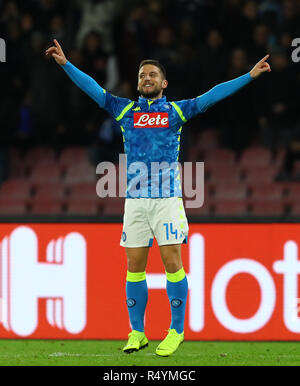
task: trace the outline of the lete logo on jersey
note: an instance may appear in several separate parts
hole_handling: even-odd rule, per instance
[[[134,113],[134,127],[137,128],[142,128],[140,127],[147,128],[169,127],[168,113],[164,113],[159,112],[155,113]]]

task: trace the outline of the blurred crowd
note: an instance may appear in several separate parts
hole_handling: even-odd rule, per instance
[[[208,127],[216,127],[220,132],[224,146],[240,151],[253,142],[262,144],[273,149],[280,144],[288,146],[291,142],[300,138],[300,101],[298,97],[300,88],[300,64],[294,63],[291,58],[293,38],[300,37],[300,0],[78,0],[0,0],[0,37],[5,38],[7,50],[7,62],[0,64],[1,93],[0,98],[1,145],[31,146],[37,144],[50,144],[58,148],[68,145],[82,144],[95,148],[95,157],[112,160],[123,150],[120,130],[108,115],[74,85],[54,61],[43,54],[54,38],[60,42],[69,60],[114,94],[134,99],[138,97],[136,90],[138,64],[143,59],[152,58],[161,61],[166,67],[169,84],[166,95],[171,100],[191,98],[201,94],[217,84],[248,72],[256,62],[269,53],[272,72],[189,123],[189,137]]]

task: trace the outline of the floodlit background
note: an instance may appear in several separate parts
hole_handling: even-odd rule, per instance
[[[205,204],[201,209],[188,209],[188,216],[196,216],[299,215],[300,169],[299,64],[292,61],[292,40],[300,36],[300,3],[295,0],[264,0],[258,1],[228,0],[220,2],[215,0],[130,0],[64,0],[0,0],[0,36],[6,40],[7,62],[0,64],[0,144],[0,211],[2,215],[69,214],[98,215],[122,215],[123,199],[99,200],[95,194],[95,165],[102,161],[118,162],[118,154],[123,152],[123,143],[120,129],[107,114],[75,86],[53,60],[44,56],[45,49],[50,46],[54,37],[60,42],[69,60],[114,94],[136,99],[137,72],[139,61],[146,58],[158,59],[166,66],[169,85],[166,94],[170,101],[195,97],[217,84],[246,73],[260,59],[269,52],[272,72],[188,123],[183,130],[181,149],[181,161],[205,161]]]
[[[170,364],[256,363],[277,364],[279,355],[289,364],[299,362],[299,356],[292,343],[285,346],[269,343],[271,348],[257,350],[254,345],[199,344],[199,341],[282,340],[298,341],[300,330],[298,278],[299,274],[300,216],[300,63],[292,61],[293,41],[300,37],[300,3],[296,0],[136,0],[0,0],[0,38],[6,41],[6,62],[0,63],[0,338],[70,339],[51,348],[43,341],[29,342],[23,351],[21,340],[1,345],[0,359],[12,363],[70,363],[72,355],[81,363],[104,363],[129,363],[155,364],[154,343],[132,363],[122,355],[123,342],[91,342],[73,342],[72,339],[126,339],[130,329],[125,299],[126,257],[120,244],[124,198],[99,198],[96,194],[96,165],[105,160],[117,165],[123,146],[121,130],[106,112],[75,86],[52,58],[45,57],[44,53],[55,38],[60,42],[69,60],[115,95],[138,99],[136,90],[138,66],[141,59],[158,59],[166,66],[169,83],[166,94],[169,101],[196,97],[217,84],[245,74],[267,53],[272,70],[237,93],[186,124],[182,132],[180,161],[205,162],[204,207],[186,210],[190,224],[189,244],[182,247],[183,262],[190,284],[186,320],[186,340],[198,341],[184,343]],[[162,339],[170,321],[169,305],[165,289],[165,274],[155,241],[147,265],[147,278],[150,290],[146,316],[146,329],[149,339]],[[183,176],[190,182],[195,179],[195,170]],[[41,358],[36,359],[36,350],[29,347],[41,347]]]

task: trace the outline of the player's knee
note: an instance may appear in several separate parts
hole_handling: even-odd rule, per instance
[[[144,272],[145,268],[145,263],[143,262],[132,260],[128,260],[127,269],[130,272],[136,273],[137,272]]]
[[[175,273],[181,269],[182,268],[182,264],[181,261],[173,260],[175,261],[169,261],[165,262],[165,268],[166,272],[171,273]]]

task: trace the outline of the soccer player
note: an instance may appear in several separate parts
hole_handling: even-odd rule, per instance
[[[157,346],[156,355],[169,356],[175,352],[184,339],[184,326],[185,310],[188,291],[188,284],[181,258],[181,244],[187,242],[188,225],[183,205],[179,173],[179,169],[168,167],[159,171],[152,171],[151,166],[155,163],[163,163],[172,165],[178,161],[182,125],[196,115],[204,112],[213,105],[236,92],[267,71],[272,71],[267,61],[268,54],[254,66],[250,72],[233,80],[219,84],[206,93],[195,98],[170,103],[163,94],[168,85],[165,68],[156,60],[143,60],[139,66],[137,88],[140,94],[139,100],[135,101],[114,96],[100,86],[90,77],[75,67],[67,60],[59,43],[54,39],[54,45],[46,51],[46,55],[51,55],[76,85],[89,95],[100,107],[108,111],[119,124],[123,134],[124,148],[127,158],[127,188],[122,236],[120,244],[126,248],[127,262],[126,294],[128,311],[132,329],[127,343],[122,350],[127,353],[138,351],[149,344],[144,331],[144,317],[148,296],[148,292],[145,272],[149,250],[155,237],[159,246],[161,258],[166,272],[166,287],[171,309],[171,322],[167,337]],[[170,185],[166,187],[159,180],[160,172],[163,178],[169,175]],[[134,172],[140,169],[140,189],[136,189],[138,185]]]

